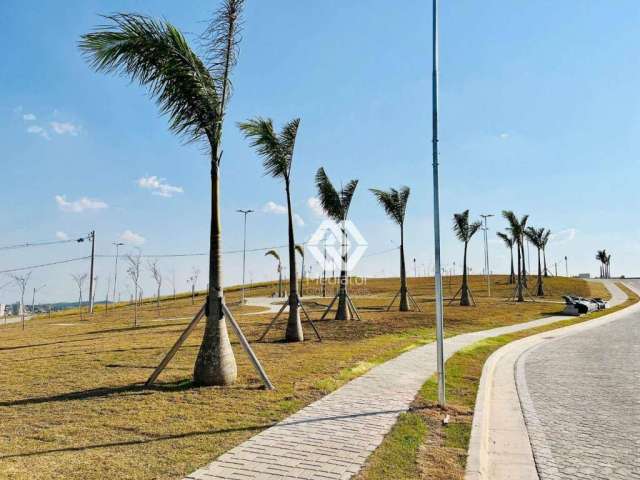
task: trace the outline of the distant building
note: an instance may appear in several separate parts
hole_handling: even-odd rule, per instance
[[[579,278],[584,279],[590,279],[591,277],[590,273],[580,273],[576,276]]]

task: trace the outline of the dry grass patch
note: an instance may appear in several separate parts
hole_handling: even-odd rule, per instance
[[[121,303],[105,312],[101,305],[94,315],[81,321],[78,312],[60,313],[28,321],[24,333],[18,324],[0,328],[0,383],[3,387],[0,403],[0,477],[12,479],[101,479],[105,478],[166,479],[178,478],[207,463],[234,446],[364,372],[374,365],[434,338],[433,279],[409,279],[409,286],[424,311],[405,313],[383,311],[398,287],[398,279],[374,279],[351,289],[367,296],[353,296],[364,320],[346,322],[327,320],[316,323],[325,341],[316,342],[307,324],[304,330],[309,340],[303,344],[282,344],[284,324],[276,325],[265,342],[253,346],[278,390],[265,392],[234,337],[233,345],[238,361],[239,375],[237,384],[230,388],[192,388],[189,380],[202,333],[202,324],[187,341],[154,388],[144,388],[143,383],[204,300],[200,295],[193,305],[189,296],[163,299],[159,308],[150,300],[140,308],[140,327],[133,328],[133,307]],[[512,290],[503,277],[495,278],[494,299],[483,299],[484,277],[471,277],[478,308],[446,307],[447,335],[519,322],[558,311],[562,306],[552,303],[509,304],[503,300]],[[249,339],[254,341],[270,321],[271,315],[242,315],[257,309],[238,306],[239,289],[228,289],[226,297]],[[591,294],[592,285],[581,280],[547,279],[549,298],[557,301],[562,293]],[[307,302],[313,318],[318,319],[330,297]],[[251,295],[267,295],[274,291],[273,284],[256,285]],[[453,277],[452,286],[460,280]]]

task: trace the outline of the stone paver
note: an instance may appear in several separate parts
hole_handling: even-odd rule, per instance
[[[640,313],[636,312],[604,325],[545,343],[522,356],[517,367],[518,389],[539,475],[541,480],[596,479],[628,480],[640,478]],[[630,286],[640,287],[640,282],[633,284],[629,282]]]
[[[407,410],[422,384],[436,372],[436,346],[432,343],[405,353],[379,366],[291,416],[280,423],[262,432],[224,454],[211,464],[194,472],[186,478],[191,480],[232,479],[311,479],[334,480],[349,479],[355,475],[395,423],[399,414]],[[514,325],[461,335],[447,339],[445,343],[445,357],[448,358],[460,349],[482,339],[530,328],[557,321],[557,316]]]

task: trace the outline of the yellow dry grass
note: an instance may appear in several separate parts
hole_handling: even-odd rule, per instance
[[[433,278],[409,278],[409,286],[424,312],[384,311],[398,285],[398,279],[370,279],[351,289],[364,320],[346,322],[327,320],[316,323],[325,341],[317,342],[306,324],[307,341],[302,344],[282,344],[283,323],[276,326],[264,343],[252,344],[278,390],[265,392],[236,340],[232,338],[240,376],[232,388],[192,388],[189,379],[202,332],[200,324],[152,389],[142,385],[165,352],[171,346],[204,299],[200,295],[193,305],[189,296],[162,300],[160,310],[150,300],[141,307],[139,328],[133,328],[133,307],[121,304],[105,313],[101,306],[94,315],[80,320],[79,312],[67,312],[29,321],[24,332],[18,324],[0,328],[0,422],[0,477],[12,479],[167,479],[178,478],[213,460],[218,455],[365,371],[375,364],[434,338]],[[603,296],[596,283],[549,277],[546,302],[518,304],[504,302],[512,290],[503,277],[494,278],[493,299],[486,299],[484,277],[471,277],[477,308],[446,307],[447,335],[518,322],[559,311],[563,307],[557,303],[562,293]],[[238,306],[239,290],[227,290],[227,299],[250,341],[256,338],[271,319],[271,315],[242,315],[256,309]],[[313,318],[318,319],[328,298],[306,302]],[[274,291],[273,285],[258,285],[250,294],[263,295]],[[461,279],[457,277],[445,282],[445,293],[451,294]]]

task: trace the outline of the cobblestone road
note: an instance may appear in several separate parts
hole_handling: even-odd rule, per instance
[[[575,479],[608,479],[623,480],[640,479],[640,313],[634,313],[603,326],[546,343],[531,352],[524,358],[523,370],[527,391],[521,398],[538,471],[542,480]],[[640,281],[633,284],[640,290]]]

